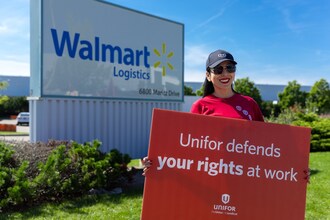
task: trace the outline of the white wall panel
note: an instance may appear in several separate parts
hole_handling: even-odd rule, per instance
[[[31,120],[30,129],[30,138],[31,142],[36,142],[40,141],[45,142],[52,139],[57,140],[72,140],[81,143],[92,141],[98,138],[102,143],[102,151],[107,152],[115,148],[119,150],[123,153],[127,153],[134,158],[144,157],[147,153],[152,113],[153,108],[158,108],[181,111],[182,107],[182,102],[167,102],[127,100],[79,99],[51,98],[37,98],[29,97]]]

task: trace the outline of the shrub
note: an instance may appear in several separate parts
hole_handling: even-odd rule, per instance
[[[114,149],[108,153],[104,153],[99,150],[100,144],[99,140],[91,143],[80,144],[73,142],[67,142],[51,141],[46,144],[37,143],[37,146],[47,149],[41,152],[48,152],[47,157],[40,157],[38,161],[33,161],[33,154],[31,152],[19,158],[12,148],[17,149],[20,156],[23,154],[17,143],[13,145],[0,142],[0,210],[12,209],[17,208],[24,204],[28,204],[39,203],[46,200],[59,200],[66,197],[74,196],[83,194],[94,188],[111,189],[115,187],[122,186],[129,181],[133,173],[126,168],[131,159],[127,154],[123,155],[119,151]],[[31,169],[30,165],[37,167]],[[39,149],[35,148],[34,151]]]
[[[308,117],[308,113],[306,118],[306,115],[305,117],[294,122],[293,124],[299,126],[303,126],[312,128],[311,137],[311,144],[310,149],[312,152],[319,151],[330,151],[330,118],[321,118],[319,117],[315,118],[315,113],[312,117]]]
[[[24,161],[19,167],[13,157],[14,152],[9,145],[7,145],[0,141],[0,212],[4,206],[5,207],[9,205],[14,205],[21,204],[31,197],[32,193],[29,182],[25,174],[25,171],[28,165],[28,161]]]
[[[269,118],[267,121],[282,124],[289,124],[298,126],[309,127],[311,128],[311,137],[310,150],[311,152],[320,151],[330,151],[330,118],[325,117],[321,117],[314,113],[306,113],[300,108],[295,107],[295,108],[286,109],[276,118]]]
[[[11,177],[11,168],[15,167],[14,160],[13,162],[12,156],[14,153],[14,151],[8,147],[5,143],[1,142],[0,143],[0,197],[1,201],[3,199],[7,189],[10,185]]]

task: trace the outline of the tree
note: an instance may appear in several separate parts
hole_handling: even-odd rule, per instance
[[[191,96],[196,96],[196,94],[194,93],[192,88],[184,85],[184,95]]]
[[[201,88],[196,91],[196,95],[199,96],[203,96],[204,92],[204,85],[202,85]]]
[[[244,95],[250,96],[251,97],[257,102],[260,107],[262,103],[262,99],[260,93],[260,92],[257,87],[256,87],[254,82],[250,81],[248,77],[244,78],[238,79],[235,81],[235,85],[234,87],[235,91],[236,91]]]
[[[0,84],[0,90],[3,90],[7,88],[9,84],[7,81],[1,81]]]
[[[329,83],[324,79],[322,79],[318,81],[312,86],[311,90],[308,95],[306,103],[307,109],[312,112],[319,113],[329,113],[330,111],[330,92]]]
[[[6,81],[1,81],[0,84],[0,90],[4,90],[8,88],[7,87],[9,86],[9,83]],[[6,96],[0,96],[0,104],[2,104],[7,101],[8,101],[8,97]]]
[[[282,93],[279,93],[278,98],[279,96],[279,104],[281,107],[281,109],[285,109],[296,106],[299,106],[303,108],[305,107],[305,103],[307,96],[308,93],[305,92],[300,90],[301,86],[302,85],[298,84],[296,80],[293,81],[288,83],[288,84],[284,89]]]

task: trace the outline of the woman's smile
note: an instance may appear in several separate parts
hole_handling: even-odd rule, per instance
[[[226,84],[230,82],[230,78],[220,78],[219,81],[224,84]]]

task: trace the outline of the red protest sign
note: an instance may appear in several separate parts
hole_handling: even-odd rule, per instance
[[[204,219],[263,219],[304,219],[306,196],[306,175],[304,171],[308,169],[310,129],[308,128],[224,118],[192,114],[165,110],[155,109],[153,115],[148,157],[152,160],[153,165],[148,171],[146,175],[142,211],[141,216],[142,220],[159,219]]]

